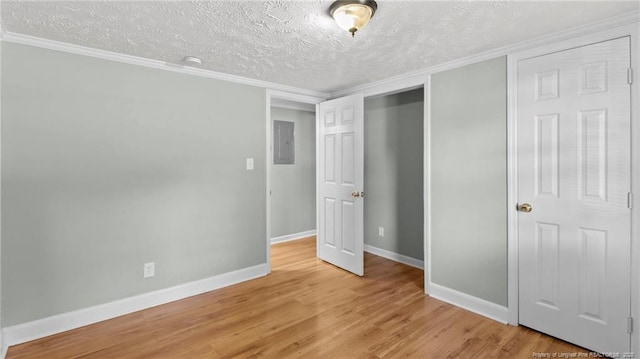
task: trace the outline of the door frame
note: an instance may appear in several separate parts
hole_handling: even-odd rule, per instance
[[[508,147],[507,151],[508,169],[508,289],[508,324],[519,326],[518,287],[519,283],[518,262],[518,219],[515,207],[517,200],[518,187],[517,164],[518,147],[517,138],[517,65],[519,61],[552,53],[627,36],[630,37],[631,66],[634,70],[634,78],[631,88],[631,190],[634,195],[631,216],[631,316],[636,319],[636,323],[640,323],[640,246],[638,240],[640,236],[640,125],[640,105],[639,86],[640,60],[639,56],[640,42],[640,23],[635,23],[579,37],[538,47],[528,50],[507,55],[507,98],[508,104],[507,115]],[[640,330],[634,329],[631,339],[631,351],[639,352],[640,347]]]
[[[266,155],[265,167],[266,175],[266,255],[267,273],[271,273],[271,211],[271,171],[273,154],[272,153],[273,143],[271,109],[272,99],[277,99],[290,101],[307,104],[315,105],[317,115],[317,104],[327,100],[327,98],[304,95],[276,90],[266,89],[266,96]],[[317,128],[317,116],[316,118],[316,130]],[[316,152],[316,162],[317,160],[317,150]],[[317,214],[316,221],[317,223]]]

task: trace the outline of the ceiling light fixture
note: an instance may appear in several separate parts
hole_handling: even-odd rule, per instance
[[[334,2],[330,7],[329,12],[340,27],[350,32],[354,38],[355,32],[366,26],[377,10],[377,3],[373,0],[340,0]]]

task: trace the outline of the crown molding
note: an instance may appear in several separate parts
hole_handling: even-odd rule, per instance
[[[605,19],[559,32],[491,50],[459,59],[365,84],[328,93],[306,89],[224,73],[188,67],[170,63],[72,44],[7,31],[0,18],[0,40],[25,45],[125,63],[174,72],[215,79],[297,94],[327,99],[340,97],[356,93],[362,93],[367,97],[396,93],[423,86],[428,75],[439,72],[540,46],[555,42],[569,39],[573,37],[582,36],[612,28],[640,22],[640,10]]]
[[[315,113],[315,104],[292,101],[271,97],[271,107],[293,110],[311,112]]]
[[[335,98],[363,92],[366,97],[371,97],[396,93],[423,86],[427,78],[431,74],[494,58],[569,39],[599,32],[613,28],[640,22],[640,11],[627,13],[569,29],[506,46],[483,52],[426,68],[406,73],[385,79],[333,92],[330,98]]]
[[[224,73],[201,69],[140,57],[87,47],[58,41],[5,31],[3,27],[2,41],[52,50],[118,62],[136,65],[156,69],[197,76],[264,88],[288,92],[303,95],[325,98],[329,97],[328,93],[312,90],[304,89],[286,85],[239,76]]]

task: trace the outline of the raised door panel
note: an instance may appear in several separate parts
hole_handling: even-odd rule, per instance
[[[585,111],[579,111],[578,134],[578,177],[579,199],[586,199],[607,201],[607,177],[608,159],[607,150],[608,146],[607,141],[607,112],[604,108],[595,110]]]
[[[559,277],[559,267],[560,263],[559,246],[559,227],[557,224],[537,223],[536,228],[536,249],[535,254],[537,267],[536,282],[536,286],[537,304],[549,309],[558,310],[558,298],[560,282]]]
[[[536,125],[536,147],[535,158],[536,188],[537,196],[551,196],[557,198],[559,197],[559,139],[558,114],[549,114],[547,115],[539,115],[535,116]]]

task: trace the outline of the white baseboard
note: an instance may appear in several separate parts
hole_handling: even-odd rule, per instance
[[[430,291],[429,295],[432,297],[462,308],[475,313],[505,324],[508,322],[508,308],[455,290],[431,282],[429,287]]]
[[[217,289],[253,279],[267,275],[269,271],[266,263],[218,275],[208,278],[136,296],[53,316],[22,324],[3,328],[3,335],[6,346],[11,346],[52,335],[127,314]]]
[[[277,237],[271,238],[271,244],[292,241],[301,239],[316,235],[317,231],[315,230],[308,230],[310,231],[306,231]]]
[[[364,247],[364,251],[368,252],[375,255],[385,258],[417,268],[424,269],[424,261],[403,255],[383,249],[369,245],[365,244]]]

